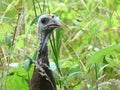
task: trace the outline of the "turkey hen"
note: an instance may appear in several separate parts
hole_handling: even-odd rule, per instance
[[[38,52],[38,57],[36,62],[35,65],[31,81],[30,82],[30,90],[57,90],[56,85],[54,78],[52,74],[52,72],[49,68],[48,52],[48,48],[47,43],[49,39],[51,34],[52,34],[54,29],[57,28],[59,28],[61,25],[60,21],[58,17],[52,14],[43,14],[45,15],[41,15],[38,20],[38,33],[40,46]]]

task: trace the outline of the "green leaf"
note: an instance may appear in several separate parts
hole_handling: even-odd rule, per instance
[[[36,50],[33,56],[34,57],[31,57],[27,55],[24,56],[27,58],[28,58],[24,63],[24,69],[27,71],[29,71],[30,68],[32,63],[36,60],[38,59],[36,59],[37,57],[37,50]]]
[[[97,52],[88,60],[86,64],[88,67],[92,64],[99,63],[99,64],[103,62],[104,56],[113,52],[117,50],[120,50],[120,44],[116,44],[116,45],[109,46],[105,48],[104,48]]]
[[[37,17],[35,17],[32,21],[30,25],[31,26],[37,22],[39,17],[38,15]]]
[[[24,68],[26,71],[30,71],[29,70],[31,64],[31,61],[30,60],[26,60],[24,64]]]
[[[75,71],[77,72],[70,73],[67,78],[66,81],[67,82],[73,77],[77,75],[81,74],[81,71]]]

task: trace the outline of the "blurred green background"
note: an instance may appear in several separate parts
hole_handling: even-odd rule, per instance
[[[37,17],[43,13],[51,13],[59,16],[63,26],[60,30],[56,30],[55,35],[56,51],[54,54],[49,41],[49,57],[51,68],[55,77],[56,82],[58,90],[120,90],[120,0],[0,0],[0,90],[28,90],[29,86],[29,82],[31,78],[33,70],[34,64],[33,66],[32,61],[36,59],[38,46],[39,46],[38,40],[37,27]],[[60,66],[61,74],[58,69]],[[55,57],[55,53],[57,57]]]

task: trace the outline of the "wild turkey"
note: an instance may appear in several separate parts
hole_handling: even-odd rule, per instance
[[[48,49],[47,42],[50,37],[50,36],[55,28],[57,28],[61,26],[61,24],[59,20],[59,18],[52,14],[43,14],[45,15],[41,15],[38,20],[38,32],[40,40],[40,47],[38,51],[38,55],[37,62],[36,61],[33,74],[30,84],[30,90],[57,90],[55,81],[53,77],[52,72],[49,68],[48,53]]]

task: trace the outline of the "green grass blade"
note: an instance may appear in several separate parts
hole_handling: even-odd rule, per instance
[[[117,50],[120,50],[120,44],[116,44],[116,45],[109,46],[105,48],[104,48],[97,52],[87,61],[86,65],[89,66],[96,63],[96,64],[99,63],[99,64],[103,62],[103,60],[104,56],[109,54]]]

